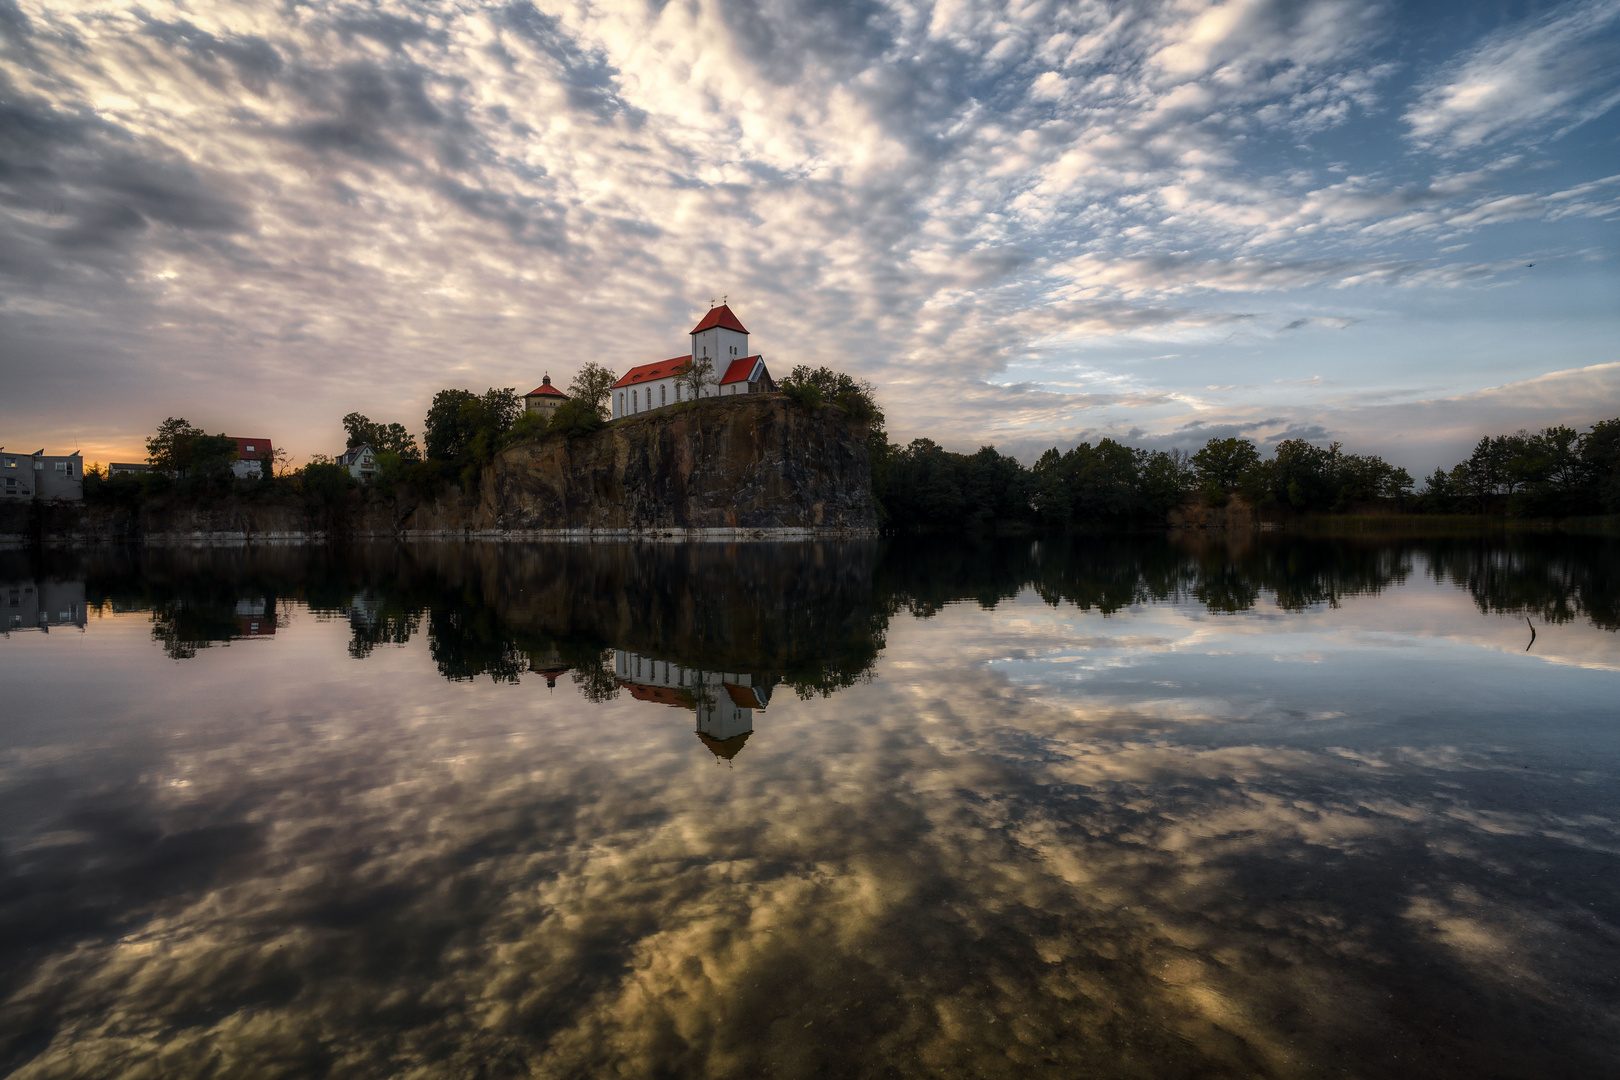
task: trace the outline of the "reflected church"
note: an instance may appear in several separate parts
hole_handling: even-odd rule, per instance
[[[688,709],[696,715],[696,735],[718,759],[731,760],[739,753],[753,730],[753,712],[767,709],[773,677],[765,674],[703,671],[625,650],[615,650],[614,670],[617,681],[634,699]]]

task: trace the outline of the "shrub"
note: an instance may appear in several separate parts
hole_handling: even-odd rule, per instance
[[[572,438],[587,435],[601,428],[605,424],[597,408],[584,399],[572,398],[559,405],[551,419],[548,430]]]

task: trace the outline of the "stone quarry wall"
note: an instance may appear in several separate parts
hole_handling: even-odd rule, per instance
[[[663,531],[719,535],[755,532],[871,532],[877,525],[864,433],[834,407],[808,411],[776,396],[761,395],[699,402],[654,411],[619,421],[588,438],[553,438],[504,450],[484,474],[479,511],[480,528],[501,531],[582,531],[635,534]]]
[[[808,411],[774,395],[694,402],[618,421],[589,436],[573,439],[556,436],[503,449],[484,471],[478,491],[464,494],[452,487],[429,499],[403,487],[388,496],[373,488],[355,491],[337,508],[314,507],[295,497],[189,499],[165,498],[137,506],[75,503],[0,505],[0,541],[53,540],[266,541],[328,537],[713,537],[717,538],[849,536],[873,534],[877,524],[864,432],[834,406]]]

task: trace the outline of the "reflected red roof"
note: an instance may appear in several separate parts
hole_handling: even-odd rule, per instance
[[[740,358],[730,363],[719,381],[720,385],[724,385],[735,382],[746,382],[755,365],[761,358],[762,354],[756,354],[752,356]]]
[[[731,310],[728,305],[723,304],[709,310],[691,333],[695,334],[716,327],[724,328],[745,334],[749,333],[743,326]]]
[[[730,760],[740,751],[752,732],[745,732],[723,740],[717,740],[706,734],[699,732],[698,736],[706,747],[719,758]]]
[[[612,387],[617,388],[651,380],[659,379],[675,375],[691,360],[690,355],[684,355],[656,363],[643,365],[631,368]]]
[[[695,703],[688,692],[680,688],[648,686],[620,680],[620,684],[637,700],[652,702],[670,706],[690,709],[695,708]]]
[[[763,710],[765,706],[761,704],[753,688],[727,683],[725,688],[729,696],[735,704],[742,708]]]

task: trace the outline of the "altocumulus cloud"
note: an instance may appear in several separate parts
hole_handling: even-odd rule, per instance
[[[415,424],[436,388],[565,381],[585,358],[621,367],[670,353],[709,298],[729,292],[773,364],[833,363],[875,380],[900,438],[923,432],[963,450],[988,441],[1025,452],[1102,433],[1151,440],[1264,419],[1389,451],[1400,428],[1366,423],[1371,399],[1445,411],[1444,436],[1401,442],[1413,466],[1451,452],[1475,422],[1586,421],[1620,410],[1614,387],[1524,419],[1474,407],[1481,391],[1612,360],[1613,235],[1620,194],[1604,155],[1615,134],[1617,11],[1614,1],[1566,3],[1528,20],[1484,23],[1337,1],[1063,5],[699,1],[682,5],[333,3],[281,8],[0,1],[0,346],[10,390],[0,410],[5,443],[81,444],[92,457],[132,455],[157,419],[177,413],[216,429],[270,433],[300,454],[329,450],[347,410]]]

